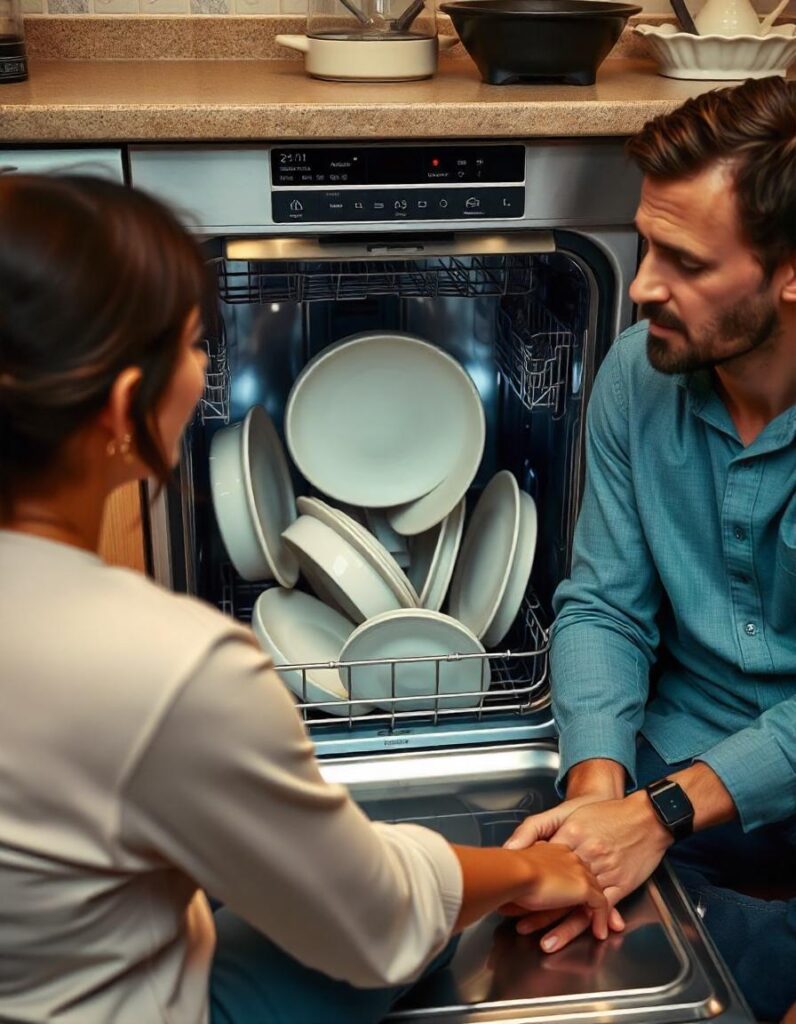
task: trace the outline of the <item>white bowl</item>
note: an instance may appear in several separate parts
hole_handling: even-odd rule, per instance
[[[747,35],[722,36],[714,35],[696,35],[680,32],[671,24],[635,26],[634,31],[646,39],[659,65],[659,73],[667,77],[689,80],[744,80],[748,78],[762,78],[775,75],[784,76],[796,56],[795,24],[774,25],[765,36]]]
[[[381,577],[396,597],[399,606],[411,608],[419,606],[419,598],[408,578],[391,555],[368,530],[341,510],[328,505],[320,499],[308,497],[299,497],[298,506],[301,515],[311,515],[330,528],[362,556]]]
[[[252,628],[264,650],[272,656],[276,668],[284,682],[303,703],[336,701],[348,702],[349,694],[336,668],[314,668],[305,670],[306,686],[299,670],[286,670],[281,666],[322,662],[336,662],[346,641],[355,628],[353,623],[312,596],[302,592],[275,587],[265,591],[256,599],[252,616]],[[333,715],[356,716],[368,713],[372,708],[366,704],[341,704],[331,704],[321,709]]]
[[[477,707],[490,683],[489,663],[478,656],[464,660],[438,661],[417,661],[396,665],[394,673],[390,664],[353,666],[350,670],[353,692],[377,707],[391,711],[421,711],[452,708],[465,709]],[[453,655],[484,655],[484,648],[474,635],[462,624],[449,616],[424,609],[403,609],[376,616],[360,626],[350,635],[340,655],[340,661],[349,662],[403,658],[432,658]],[[434,699],[437,692],[441,695],[463,695]],[[439,665],[439,687],[437,691],[436,665]],[[394,698],[414,698],[394,702]]]
[[[500,644],[511,627],[519,611],[528,586],[534,559],[538,533],[537,510],[533,497],[520,490],[520,516],[518,540],[506,588],[493,620],[483,637],[485,647],[494,649]]]
[[[478,500],[467,529],[452,580],[448,612],[468,627],[480,640],[486,635],[495,620],[507,589],[518,543],[520,526],[520,494],[516,479],[509,470],[502,470],[493,477]]]
[[[284,540],[295,555],[303,573],[322,598],[329,599],[357,624],[386,611],[401,608],[400,601],[381,573],[370,564],[352,545],[329,526],[310,515],[301,515],[283,534]]]
[[[228,554],[237,572],[248,582],[275,579],[283,586],[292,588],[298,577],[298,564],[280,536],[297,516],[293,487],[284,450],[271,419],[261,406],[253,406],[242,421],[218,430],[212,439],[209,460],[211,495],[221,535]]]
[[[466,503],[463,497],[456,507],[439,525],[431,530],[410,539],[411,560],[408,575],[419,595],[420,606],[437,612],[442,606],[450,584],[463,533]]]
[[[316,488],[337,500],[373,509],[409,503],[431,491],[452,474],[467,477],[474,458],[476,469],[484,443],[484,414],[476,387],[460,364],[437,347],[409,334],[371,333],[353,336],[326,349],[306,366],[292,387],[285,413],[285,430],[288,447],[300,471]]]

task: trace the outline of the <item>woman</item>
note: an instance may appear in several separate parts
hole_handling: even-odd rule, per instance
[[[341,787],[325,784],[292,701],[248,630],[194,599],[171,594],[136,573],[104,566],[96,550],[107,495],[123,483],[153,475],[165,482],[177,460],[180,438],[203,390],[205,363],[199,309],[207,285],[200,251],[167,210],[143,194],[95,179],[0,178],[0,781],[0,1015],[6,1020],[125,1024],[289,1021],[293,1024],[379,1020],[400,992],[446,945],[452,933],[508,901],[534,911],[584,904],[593,910],[595,935],[606,936],[606,904],[594,879],[567,849],[541,843],[525,851],[454,847],[426,828],[371,824]],[[204,890],[223,902],[214,920]]]

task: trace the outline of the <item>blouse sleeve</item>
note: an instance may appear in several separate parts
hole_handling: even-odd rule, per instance
[[[284,685],[250,636],[239,630],[215,643],[160,715],[127,774],[120,795],[120,839],[127,848],[155,851],[292,955],[309,966],[359,986],[382,986],[412,980],[448,941],[461,904],[461,874],[457,858],[441,835],[416,825],[373,825],[341,786],[324,782],[311,743]]]

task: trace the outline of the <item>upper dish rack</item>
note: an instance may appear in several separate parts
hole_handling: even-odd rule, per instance
[[[451,256],[394,260],[318,261],[217,261],[218,292],[223,301],[229,303],[248,303],[322,301],[346,299],[363,299],[383,295],[415,298],[496,296],[528,294],[533,289],[534,277],[532,263],[528,256],[509,254],[459,257]]]
[[[519,615],[506,640],[507,650],[479,655],[451,655],[440,657],[385,659],[362,662],[328,662],[287,665],[282,668],[301,673],[305,697],[296,704],[305,721],[316,727],[371,725],[377,722],[392,730],[398,724],[436,724],[442,720],[479,721],[488,716],[512,714],[524,715],[549,707],[548,662],[549,634],[543,623],[542,609],[536,597],[529,591],[525,598]],[[368,701],[356,698],[356,666],[381,664],[389,667],[394,681],[402,666],[418,662],[436,663],[437,691],[429,693],[429,710],[407,710],[401,706],[417,698],[397,696],[385,702],[389,707],[358,718],[354,713],[357,705]],[[486,692],[444,695],[439,693],[439,666],[442,661],[473,660],[488,661],[492,684]],[[242,621],[250,621],[256,597],[270,585],[245,583],[229,565],[224,565],[221,610]],[[337,669],[353,698],[349,701],[310,702],[306,698],[306,672],[316,668]],[[464,696],[473,696],[475,707],[464,709],[445,706]],[[336,709],[334,717],[324,712],[331,704]]]

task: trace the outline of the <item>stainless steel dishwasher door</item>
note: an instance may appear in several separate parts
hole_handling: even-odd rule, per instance
[[[665,1024],[720,1018],[724,1024],[754,1020],[671,871],[664,864],[650,881],[621,905],[627,929],[602,943],[583,935],[563,951],[547,957],[538,948],[538,936],[518,936],[511,922],[493,915],[464,932],[450,967],[418,986],[389,1018],[411,1024],[463,1024],[467,1022],[596,1021],[653,1022]],[[353,757],[322,763],[325,778],[346,785],[372,820],[416,822],[438,830],[452,842],[473,845],[499,845],[527,814],[538,812],[556,803],[554,784],[559,755],[549,743],[510,746]]]

